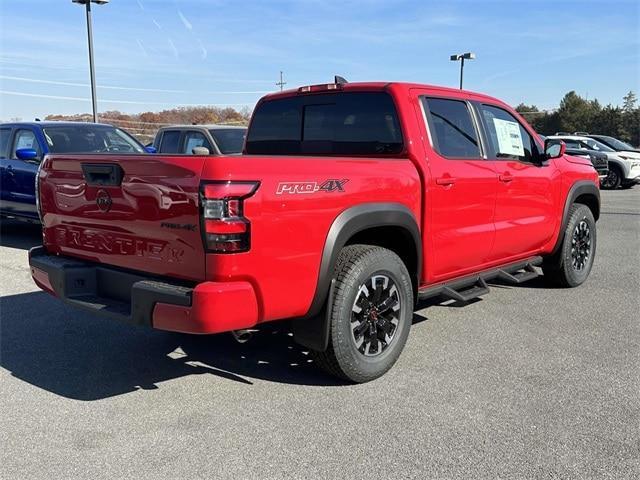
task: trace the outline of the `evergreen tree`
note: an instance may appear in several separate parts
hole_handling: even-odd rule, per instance
[[[622,108],[623,112],[628,113],[633,112],[636,108],[637,98],[634,92],[633,91],[629,91],[623,98],[623,104]]]

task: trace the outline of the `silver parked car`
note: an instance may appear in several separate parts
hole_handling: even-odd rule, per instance
[[[579,135],[554,135],[546,138],[563,140],[568,146],[588,150],[593,150],[607,154],[609,171],[608,176],[600,182],[603,188],[614,189],[619,187],[626,188],[630,188],[640,181],[640,153],[632,152],[619,152],[600,142],[592,138]]]
[[[160,128],[157,133],[153,145],[160,154],[197,154],[226,155],[242,153],[247,128],[243,126],[217,125],[174,125]]]

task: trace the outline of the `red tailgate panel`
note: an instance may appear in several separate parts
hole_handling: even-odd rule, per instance
[[[48,158],[40,175],[41,205],[44,214],[43,223],[44,244],[49,251],[69,255],[88,260],[159,275],[197,281],[205,279],[205,256],[200,233],[199,210],[199,186],[204,157],[191,156],[133,155],[60,155]],[[121,185],[108,186],[88,185],[82,170],[82,164],[115,164],[121,167],[123,174]]]

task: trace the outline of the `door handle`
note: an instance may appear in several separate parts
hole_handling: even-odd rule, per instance
[[[444,177],[436,178],[436,184],[439,185],[448,186],[453,185],[456,181],[457,179],[453,177],[447,176]]]
[[[499,175],[499,179],[501,182],[508,183],[514,180],[514,178],[511,174],[507,173],[505,173]]]

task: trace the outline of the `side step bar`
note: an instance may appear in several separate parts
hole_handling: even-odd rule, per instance
[[[485,280],[481,277],[479,277],[476,283],[469,288],[462,290],[457,290],[445,285],[442,290],[441,295],[445,296],[460,302],[466,303],[473,299],[489,293],[489,288]]]
[[[500,270],[496,278],[510,284],[515,285],[521,284],[539,276],[533,265],[530,263],[518,271],[512,273],[504,270]]]
[[[418,296],[419,300],[423,300],[437,296],[441,296],[464,303],[468,302],[473,299],[489,293],[488,281],[496,279],[515,285],[521,284],[538,276],[538,272],[534,268],[542,263],[542,257],[537,256],[526,260],[517,262],[496,268],[487,270],[451,281],[428,286],[418,291]]]

